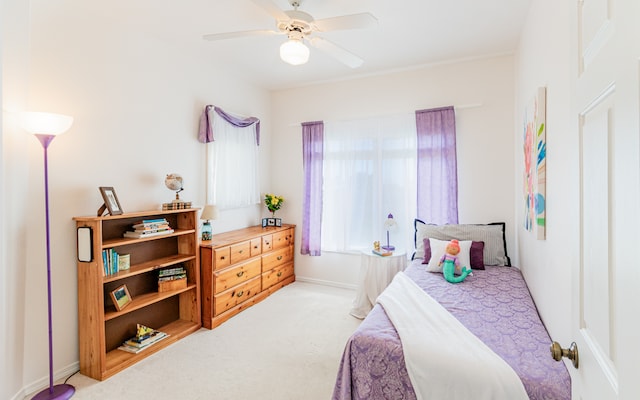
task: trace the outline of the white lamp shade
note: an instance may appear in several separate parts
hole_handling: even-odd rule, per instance
[[[21,125],[23,129],[32,134],[51,135],[58,135],[67,131],[71,126],[73,122],[73,117],[65,115],[59,114],[39,112],[26,112],[21,114]]]
[[[280,48],[280,56],[282,60],[292,65],[300,65],[305,63],[308,61],[310,52],[308,47],[303,44],[301,40],[294,39],[290,39],[282,44]]]
[[[391,214],[389,214],[387,219],[385,220],[384,225],[385,230],[390,231],[392,231],[396,229],[397,228],[397,224],[395,220],[393,219],[393,215]]]
[[[213,220],[217,219],[218,215],[218,211],[217,206],[213,205],[206,205],[203,210],[201,217],[202,220]]]

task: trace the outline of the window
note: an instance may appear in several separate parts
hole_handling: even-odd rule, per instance
[[[216,204],[219,209],[226,209],[246,206],[260,203],[258,180],[258,154],[256,124],[244,127],[237,127],[228,122],[211,108],[209,112],[209,117],[212,122],[212,130],[215,134],[215,141],[207,143],[207,167],[208,175],[207,204]]]
[[[416,125],[413,113],[397,116],[372,118],[364,120],[325,122],[324,137],[322,226],[322,250],[348,252],[371,248],[374,239],[386,244],[386,234],[383,225],[389,212],[393,214],[399,228],[391,234],[390,243],[409,252],[412,248],[412,226],[416,208]]]

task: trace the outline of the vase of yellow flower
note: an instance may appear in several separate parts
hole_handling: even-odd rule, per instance
[[[275,218],[275,212],[281,208],[284,201],[284,197],[280,196],[269,193],[265,194],[264,203],[267,208],[272,214],[272,218],[263,219],[263,226],[281,226],[281,218]]]

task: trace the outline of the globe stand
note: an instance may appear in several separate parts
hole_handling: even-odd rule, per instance
[[[180,192],[185,189],[181,188],[180,190],[176,191],[176,196],[174,200],[173,199],[172,203],[181,203],[184,202],[180,200],[179,193]]]

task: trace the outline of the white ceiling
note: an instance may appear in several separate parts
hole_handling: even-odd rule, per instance
[[[290,66],[279,59],[279,46],[287,37],[282,35],[246,37],[217,41],[206,41],[201,38],[206,34],[248,30],[275,29],[275,20],[265,10],[249,0],[112,0],[108,2],[80,1],[81,7],[94,7],[93,11],[143,33],[182,47],[194,48],[225,60],[225,64],[248,81],[269,89],[293,87],[312,82],[350,78],[447,61],[509,53],[514,51],[520,36],[520,31],[531,0],[406,0],[402,1],[382,0],[303,0],[299,9],[310,14],[316,19],[366,12],[373,14],[378,19],[378,26],[373,28],[338,31],[313,34],[329,40],[364,59],[364,64],[356,69],[351,69],[328,55],[312,47],[309,63],[301,66]],[[272,0],[282,11],[291,9],[288,0]]]

